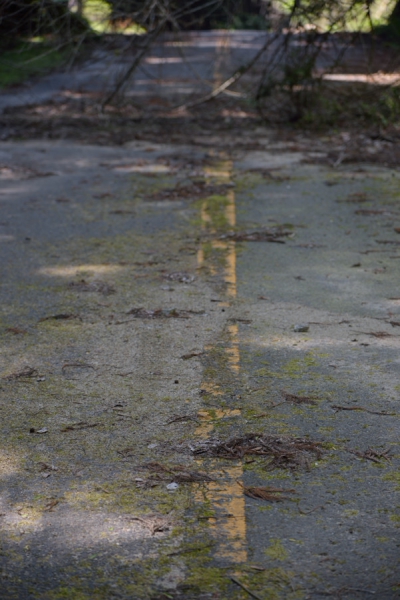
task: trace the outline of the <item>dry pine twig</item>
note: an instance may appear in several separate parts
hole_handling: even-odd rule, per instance
[[[9,381],[16,380],[21,378],[25,378],[34,377],[38,375],[38,370],[29,366],[26,366],[21,370],[2,377],[3,380]]]
[[[386,449],[382,451],[377,451],[371,448],[367,448],[367,450],[363,452],[349,448],[346,448],[346,451],[360,458],[366,459],[379,464],[382,459],[388,462],[392,461],[391,460],[390,453],[391,449]]]
[[[232,438],[224,442],[216,440],[208,440],[198,443],[192,451],[196,454],[204,454],[221,458],[234,460],[242,459],[246,456],[263,456],[271,458],[265,467],[269,469],[278,468],[294,469],[303,468],[309,468],[311,459],[321,458],[323,451],[323,446],[322,442],[314,441],[307,438],[302,438],[271,436],[251,433],[244,436]]]
[[[396,416],[396,413],[390,413],[386,411],[373,411],[363,407],[358,406],[352,407],[348,407],[337,405],[332,405],[332,407],[336,412],[339,411],[361,411],[366,412],[370,414],[372,414],[384,416]]]
[[[249,589],[246,585],[241,582],[236,577],[232,576],[231,575],[230,579],[245,591],[251,596],[257,600],[262,600],[260,596],[256,593]]]

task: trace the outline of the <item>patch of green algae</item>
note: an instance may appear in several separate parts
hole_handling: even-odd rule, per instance
[[[289,554],[282,544],[281,540],[277,539],[270,539],[270,545],[265,551],[266,556],[274,560],[284,561],[288,559]]]
[[[400,491],[400,472],[399,471],[395,472],[388,473],[383,476],[383,480],[385,481],[389,481],[396,484],[395,489],[397,490],[395,491]]]

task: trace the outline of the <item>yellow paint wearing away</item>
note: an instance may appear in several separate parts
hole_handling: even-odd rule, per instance
[[[215,520],[210,520],[210,526],[217,541],[216,554],[220,557],[227,558],[236,564],[247,562],[245,503],[244,495],[236,480],[243,478],[243,467],[241,463],[234,465],[229,465],[224,468],[226,475],[223,486],[218,482],[211,482],[206,485],[206,497],[216,509],[216,514],[224,516]],[[234,241],[215,239],[211,241],[212,248],[224,251],[225,259],[222,274],[226,287],[227,302],[220,302],[221,307],[229,305],[229,298],[235,298],[237,293],[236,262],[236,246]],[[240,409],[201,410],[198,414],[201,421],[196,431],[198,438],[207,439],[214,430],[214,424],[217,420],[241,415]],[[240,372],[240,353],[238,336],[239,332],[237,324],[230,324],[227,329],[229,341],[225,349],[228,366],[235,375]],[[228,183],[231,178],[232,162],[228,160],[221,160],[212,167],[208,168],[208,176],[212,178],[219,183]],[[235,195],[233,191],[229,191],[226,195],[225,200],[220,206],[223,213],[224,220],[232,229],[236,224],[236,214]],[[209,202],[205,199],[201,208],[202,228],[213,234],[218,234],[212,227]],[[204,248],[200,247],[197,258],[199,268],[205,266],[215,275],[219,266],[206,263]],[[204,381],[201,386],[209,393],[217,397],[224,393],[217,384],[212,381]],[[199,493],[195,499],[201,503],[205,498]]]

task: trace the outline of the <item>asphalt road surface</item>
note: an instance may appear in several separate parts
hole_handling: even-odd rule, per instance
[[[399,426],[400,246],[399,171],[367,164],[322,164],[272,135],[266,128],[227,137],[206,132],[184,144],[164,140],[132,141],[118,147],[50,139],[0,142],[0,290],[1,544],[0,597],[6,599],[227,599],[394,599],[400,596],[399,547]]]

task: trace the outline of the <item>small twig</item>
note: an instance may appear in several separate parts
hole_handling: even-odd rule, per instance
[[[62,371],[64,374],[65,369],[70,368],[90,368],[94,370],[96,370],[97,369],[93,366],[89,364],[85,363],[65,363],[62,367]]]
[[[99,490],[107,494],[111,494],[109,493],[111,492],[98,485],[96,485],[95,488],[97,490]]]
[[[377,411],[372,411],[363,407],[355,406],[357,407],[346,407],[338,405],[332,405],[332,408],[337,410],[336,411],[344,410],[342,411],[363,411],[372,414],[384,416],[396,416],[396,413],[391,413],[384,411],[381,412]]]
[[[286,493],[296,493],[294,489],[285,489],[269,487],[261,486],[263,487],[249,487],[244,485],[239,481],[236,483],[242,488],[244,495],[245,495],[254,499],[260,499],[268,501],[274,501],[279,502],[290,498],[284,495]]]
[[[244,584],[237,579],[236,577],[232,576],[230,576],[230,579],[239,586],[251,596],[257,600],[262,600],[260,596],[251,590]]]
[[[8,381],[16,380],[22,378],[27,378],[34,377],[38,375],[38,370],[29,366],[26,366],[20,371],[9,374],[11,375],[3,376],[1,379]]]
[[[185,415],[181,416],[178,416],[172,419],[165,423],[165,425],[168,425],[177,422],[185,421],[186,420],[190,420],[194,421],[199,424],[200,422],[199,420],[194,417],[190,415]]]
[[[383,452],[378,452],[372,449],[373,448],[369,448],[364,452],[363,452],[349,448],[344,449],[350,453],[358,457],[359,458],[363,458],[379,464],[381,459],[383,459],[390,463],[390,448],[382,451]]]
[[[373,336],[373,337],[378,338],[396,337],[400,337],[383,331],[371,332],[355,331],[354,333],[356,333]]]
[[[133,419],[132,415],[122,412],[115,412],[116,416],[123,417],[131,419]],[[115,410],[117,409],[112,409]]]
[[[81,422],[67,426],[59,431],[63,432],[76,431],[77,431],[85,429],[97,427],[100,423],[95,423],[91,424],[84,422]]]
[[[192,352],[181,356],[181,359],[186,360],[190,359],[194,357],[198,357],[204,355],[204,352]]]
[[[310,510],[306,511],[301,510],[299,506],[298,505],[298,510],[300,514],[305,515],[311,514],[313,512],[319,509],[324,507],[324,505],[319,505]]]

